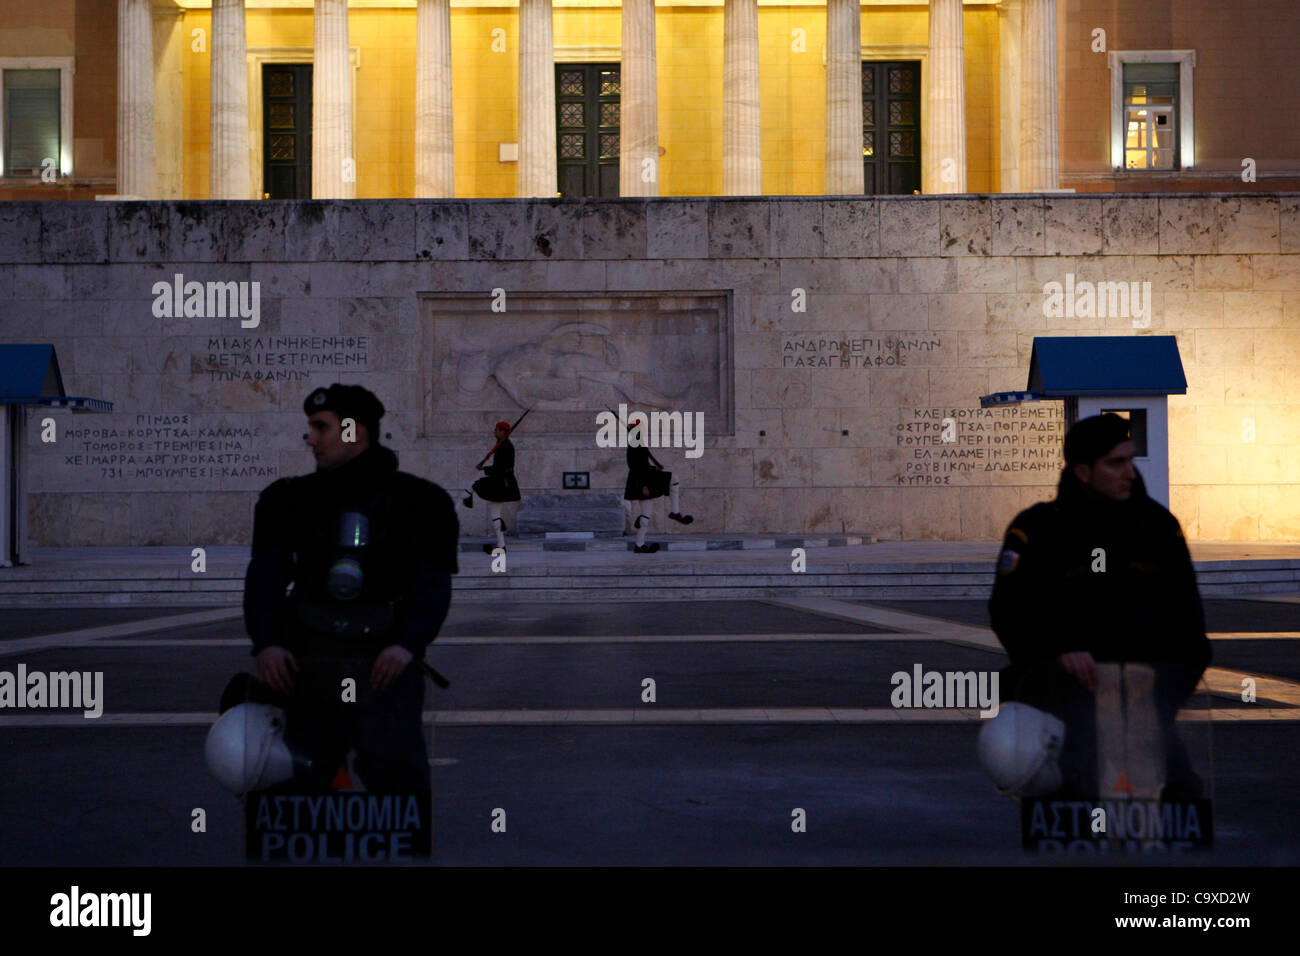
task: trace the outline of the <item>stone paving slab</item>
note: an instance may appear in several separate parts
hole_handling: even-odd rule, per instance
[[[745,553],[799,547],[820,549],[817,562],[844,566],[855,573],[868,568],[879,571],[923,566],[928,570],[946,570],[972,563],[990,565],[995,562],[1000,541],[940,542],[854,542],[854,537],[714,536],[673,535],[667,538],[650,536],[661,544],[660,559],[675,550],[698,550],[698,541],[705,541],[707,559],[717,561],[770,560],[771,555]],[[192,579],[190,547],[96,547],[88,548],[31,548],[28,566],[0,569],[0,581],[37,580],[66,575]],[[1270,570],[1300,569],[1300,544],[1279,544],[1194,542],[1189,546],[1198,571],[1232,570],[1245,562],[1257,563]],[[585,567],[588,561],[541,549],[542,539],[532,542],[507,539],[507,550],[520,566]],[[248,565],[249,548],[240,546],[215,546],[207,548],[207,577],[242,577]],[[707,541],[740,541],[740,554],[708,554]],[[614,554],[620,554],[631,539],[595,539],[577,543],[615,545]],[[480,552],[486,538],[467,547],[466,553]],[[462,573],[474,573],[477,567],[468,561]]]
[[[806,538],[802,537],[712,536],[705,538],[696,536],[674,535],[667,538],[656,536],[647,540],[655,540],[661,551],[722,551],[806,548],[853,547],[870,544],[872,537],[860,535]],[[612,535],[593,537],[539,537],[526,535],[519,537],[507,537],[506,549],[508,553],[611,551],[632,551],[635,545],[634,536]],[[458,551],[463,554],[480,553],[485,544],[495,544],[495,538],[485,537],[478,541],[460,541]]]
[[[521,726],[502,721],[439,723],[435,739],[435,866],[808,865],[1026,864],[1018,846],[1014,803],[996,793],[974,758],[974,723],[850,722],[835,723],[702,724],[696,723]],[[195,714],[190,721],[81,729],[93,723],[25,728],[13,762],[23,768],[0,793],[0,813],[7,822],[0,863],[11,866],[244,865],[240,805],[203,768],[203,741],[213,714]],[[1293,866],[1300,860],[1294,828],[1298,767],[1277,756],[1294,750],[1298,723],[1254,718],[1216,726],[1214,790],[1217,845],[1207,862],[1252,866]],[[194,806],[208,809],[208,835],[200,840],[168,823]],[[494,807],[509,808],[510,830],[495,834],[486,823]],[[808,808],[808,832],[792,837],[789,821],[792,807]],[[1158,866],[1205,863],[1206,857],[1162,857]]]
[[[794,593],[844,596],[848,599],[969,599],[988,595],[999,541],[854,543],[855,536],[823,537],[672,535],[658,541],[666,549],[654,554],[634,554],[630,538],[507,542],[507,572],[494,571],[488,554],[462,553],[456,587],[463,600],[529,599],[559,601],[603,599],[638,600],[723,599],[742,593],[750,597],[777,597]],[[225,606],[240,603],[249,552],[244,546],[214,546],[206,550],[206,570],[195,573],[190,549],[176,547],[33,549],[29,566],[0,569],[0,607],[62,606],[107,606],[158,603]],[[1191,548],[1204,596],[1226,597],[1270,592],[1275,600],[1300,599],[1300,544],[1192,543]],[[806,570],[797,574],[791,567],[794,547],[805,548]],[[552,547],[583,547],[581,551],[546,549]]]

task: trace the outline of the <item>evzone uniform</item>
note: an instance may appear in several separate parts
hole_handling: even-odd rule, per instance
[[[636,537],[635,553],[652,553],[659,550],[658,544],[646,544],[645,538],[653,515],[653,501],[667,494],[670,498],[671,511],[667,517],[682,524],[691,524],[694,516],[681,514],[680,505],[680,483],[656,460],[646,446],[628,446],[626,455],[629,471],[624,493],[625,535],[635,531]]]
[[[514,472],[515,452],[513,445],[507,436],[510,430],[509,422],[497,422],[495,433],[500,443],[490,456],[492,463],[481,467],[486,473],[472,484],[472,491],[489,504],[489,523],[496,536],[496,548],[505,549],[505,526],[501,514],[501,504],[507,502],[517,502],[522,499]],[[485,543],[484,551],[492,554],[493,546]]]

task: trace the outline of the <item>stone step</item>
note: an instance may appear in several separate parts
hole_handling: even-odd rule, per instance
[[[971,558],[969,549],[946,561],[942,553],[918,560],[901,559],[898,552],[864,545],[870,536],[841,535],[795,536],[681,535],[659,537],[663,551],[653,555],[631,555],[632,539],[616,536],[564,540],[541,537],[508,540],[508,554],[524,557],[497,574],[477,543],[462,542],[461,571],[454,584],[456,601],[498,601],[503,598],[550,602],[720,599],[817,596],[865,600],[945,598],[987,598],[994,580],[992,558]],[[213,546],[205,574],[192,573],[188,548],[105,548],[37,556],[37,565],[0,569],[0,608],[76,606],[238,606],[242,600],[248,550],[232,546]],[[1299,592],[1300,559],[1266,557],[1195,562],[1200,593],[1207,598]],[[809,570],[798,574],[790,571],[790,548],[829,549],[809,552]],[[738,552],[733,560],[718,551]],[[586,558],[565,551],[591,552]],[[857,551],[837,550],[857,544]]]
[[[648,538],[659,543],[661,551],[714,551],[841,547],[865,545],[872,542],[871,535],[842,535],[819,537],[776,536],[767,537],[668,535]],[[633,536],[571,538],[551,537],[565,532],[548,532],[541,536],[521,532],[519,536],[507,536],[507,552],[572,551],[612,552],[631,551],[634,546]],[[493,537],[484,537],[477,541],[460,541],[458,548],[461,553],[481,553],[482,545],[496,542]]]
[[[521,587],[598,588],[626,586],[628,578],[635,578],[637,588],[687,590],[696,587],[722,586],[741,587],[767,586],[796,589],[807,586],[857,587],[958,586],[974,585],[987,590],[993,581],[986,569],[979,570],[924,573],[866,573],[839,569],[820,572],[795,574],[786,569],[765,568],[748,571],[696,569],[653,569],[653,556],[647,556],[647,565],[594,568],[587,572],[516,568],[504,573],[491,573],[486,566],[479,568],[464,568],[454,581],[455,591],[509,590]],[[243,580],[232,578],[185,581],[138,582],[104,578],[74,582],[33,582],[26,588],[0,587],[0,600],[13,607],[25,596],[50,600],[75,594],[149,593],[165,598],[193,595],[221,598],[242,596]]]
[[[72,570],[25,567],[0,570],[0,596],[7,600],[27,592],[64,593],[95,588],[168,592],[243,591],[244,568],[211,569],[207,574],[148,573],[133,569],[112,570],[100,569]],[[510,578],[538,578],[548,580],[602,578],[625,575],[632,571],[645,578],[676,584],[702,578],[743,580],[775,573],[751,560],[747,564],[694,563],[690,553],[646,555],[633,564],[623,556],[632,550],[631,541],[620,539],[609,543],[612,563],[596,561],[589,564],[549,566],[538,562],[510,568]],[[973,576],[992,582],[993,574],[988,562],[850,562],[830,563],[796,576],[803,581],[821,578],[867,581],[921,581],[942,578],[964,579]],[[1258,561],[1210,570],[1197,569],[1197,581],[1201,589],[1239,584],[1267,585],[1271,591],[1300,590],[1300,567],[1269,567],[1273,562]],[[485,556],[481,567],[464,560],[457,582],[500,580],[503,575],[491,573]],[[788,568],[779,574],[792,577],[785,554],[777,558],[773,548],[774,567]],[[588,541],[537,542],[542,544],[589,545]],[[745,551],[754,551],[763,543],[746,541]],[[518,543],[508,542],[508,549],[516,553],[521,549]]]
[[[879,601],[908,600],[988,599],[988,587],[979,585],[858,587],[839,584],[821,585],[808,583],[795,587],[753,586],[741,580],[724,586],[698,583],[688,587],[611,586],[607,584],[580,588],[558,587],[552,584],[488,589],[456,588],[455,602],[489,603],[507,600],[546,603],[783,599],[810,597],[831,597],[843,600]],[[238,593],[171,592],[163,594],[149,592],[127,591],[107,593],[72,593],[61,595],[26,595],[4,602],[12,608],[155,606],[194,607],[239,607],[243,596]],[[1296,591],[1295,583],[1282,589],[1250,585],[1224,586],[1202,589],[1202,598],[1234,598]]]
[[[849,600],[896,600],[988,597],[994,576],[986,568],[938,566],[928,572],[914,566],[894,571],[848,566],[801,574],[764,569],[739,574],[735,569],[655,568],[655,556],[648,556],[645,565],[575,569],[519,568],[497,575],[484,568],[466,568],[455,580],[455,601],[487,602],[505,599],[546,602],[745,599],[829,596]],[[0,606],[19,607],[155,605],[240,606],[243,592],[242,579],[232,577],[201,580],[152,580],[95,579],[25,582],[23,588],[0,580]],[[1300,588],[1300,574],[1266,581],[1274,575],[1260,575],[1252,581],[1248,572],[1237,571],[1231,580],[1199,582],[1202,598],[1237,597],[1253,594],[1292,593]]]
[[[558,494],[528,494],[520,501],[517,520],[519,534],[534,534],[571,531],[620,532],[625,522],[621,496],[613,493],[596,493],[575,491]]]

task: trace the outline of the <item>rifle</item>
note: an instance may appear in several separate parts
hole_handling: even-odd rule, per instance
[[[642,446],[646,448],[649,460],[660,470],[664,470],[664,466],[657,460],[649,450],[648,442]],[[606,404],[605,408],[614,416],[617,421],[619,415],[611,409]],[[639,415],[646,416],[646,428],[648,432],[648,413],[642,412]]]

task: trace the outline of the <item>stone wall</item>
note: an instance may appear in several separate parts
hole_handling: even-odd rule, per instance
[[[1049,196],[739,199],[98,203],[0,203],[0,342],[53,342],[69,393],[114,401],[111,415],[34,410],[27,417],[32,543],[50,545],[246,543],[256,491],[276,477],[308,471],[301,400],[313,387],[340,379],[372,387],[391,410],[382,423],[405,468],[458,490],[491,443],[491,423],[540,401],[516,439],[523,490],[558,492],[563,471],[589,471],[593,493],[621,490],[626,473],[622,450],[596,446],[596,413],[636,395],[642,407],[705,413],[703,455],[666,447],[655,454],[682,477],[694,531],[867,532],[885,539],[996,539],[1017,510],[1051,495],[1059,472],[1060,402],[981,412],[979,395],[1024,387],[1035,335],[1176,335],[1190,388],[1171,400],[1171,506],[1193,540],[1288,541],[1300,535],[1300,195],[1255,196]],[[1138,283],[1127,314],[1099,316],[1096,304],[1045,316],[1045,289],[1054,281],[1081,294],[1087,283]],[[257,283],[257,316],[235,314],[224,283]],[[58,441],[44,443],[39,420],[54,418]],[[469,532],[481,531],[482,509],[462,514]]]

